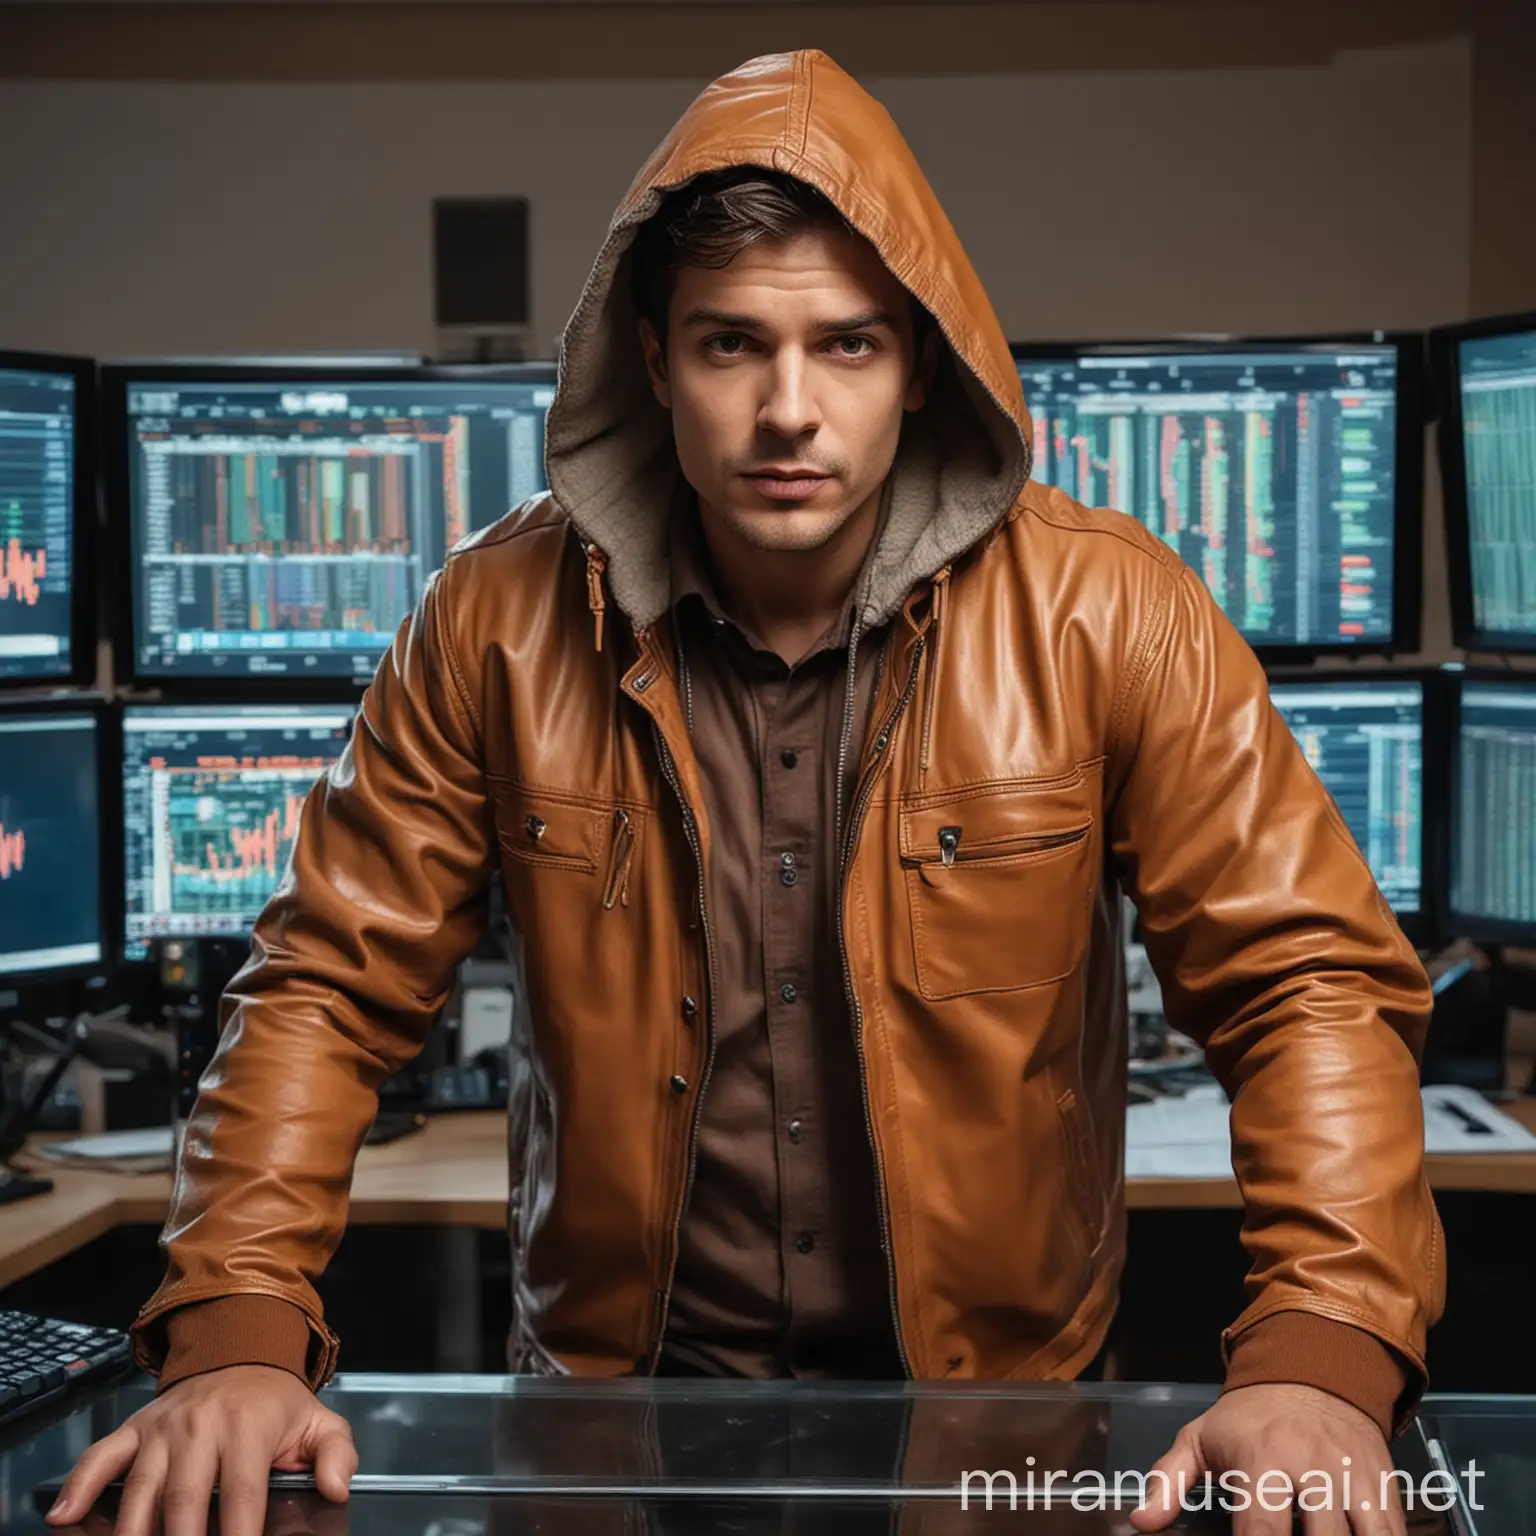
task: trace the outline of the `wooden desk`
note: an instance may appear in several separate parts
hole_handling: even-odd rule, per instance
[[[496,1230],[506,1227],[508,1190],[507,1124],[504,1112],[462,1112],[433,1118],[422,1132],[377,1146],[365,1146],[358,1157],[351,1196],[349,1219],[358,1224],[431,1224]],[[135,1223],[163,1224],[168,1210],[171,1182],[169,1173],[129,1175],[57,1166],[41,1158],[29,1158],[26,1166],[54,1180],[52,1192],[0,1207],[0,1289],[53,1262],[120,1225]]]
[[[424,1224],[500,1230],[507,1221],[508,1170],[505,1115],[499,1112],[467,1112],[434,1118],[422,1133],[361,1150],[351,1196],[350,1220],[360,1224]],[[48,1265],[122,1224],[163,1222],[169,1205],[169,1174],[131,1176],[48,1166],[43,1169],[56,1183],[53,1192],[0,1208],[0,1289]],[[1536,1194],[1536,1153],[1430,1156],[1426,1164],[1434,1189]],[[1135,1179],[1127,1182],[1127,1205],[1133,1209],[1238,1208],[1241,1204],[1235,1179]],[[1536,1132],[1536,1098],[1528,1097],[1499,1107]]]

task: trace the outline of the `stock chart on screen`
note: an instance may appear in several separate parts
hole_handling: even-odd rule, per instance
[[[70,672],[76,408],[76,383],[71,374],[0,367],[0,681],[67,676]]]
[[[125,709],[123,724],[126,958],[144,959],[151,939],[172,936],[244,936],[285,872],[305,799],[315,782],[341,754],[350,733],[352,711],[345,706],[245,706],[215,708],[140,706]]]
[[[39,973],[99,963],[103,957],[100,902],[99,785],[95,718],[88,713],[0,716],[0,974]]]
[[[543,428],[555,381],[552,365],[516,379],[408,379],[336,382],[144,380],[125,385],[129,493],[133,541],[135,671],[143,677],[246,675],[368,678],[449,548],[544,488]]]
[[[1474,624],[1487,634],[1536,635],[1536,330],[1510,334],[1463,339],[1457,347],[1465,490]]]
[[[1451,825],[1451,906],[1454,914],[1498,923],[1536,925],[1536,683],[1466,682],[1461,685],[1457,739],[1454,744]]]
[[[1107,506],[1136,517],[1199,574],[1227,616],[1257,648],[1389,644],[1393,637],[1394,526],[1399,384],[1395,346],[1352,346],[1020,356],[1018,365],[1034,427],[1034,478],[1092,506]]]
[[[1421,682],[1358,682],[1347,680],[1271,684],[1271,698],[1316,773],[1330,793],[1391,908],[1401,916],[1421,911],[1423,884],[1423,820],[1424,690]]]

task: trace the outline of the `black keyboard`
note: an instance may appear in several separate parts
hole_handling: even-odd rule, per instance
[[[0,1309],[0,1425],[5,1425],[85,1386],[127,1371],[132,1363],[129,1336],[119,1330],[86,1326]]]

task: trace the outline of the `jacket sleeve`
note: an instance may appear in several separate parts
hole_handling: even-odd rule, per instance
[[[1228,1388],[1263,1380],[1311,1381],[1367,1407],[1389,1435],[1405,1427],[1425,1387],[1425,1334],[1444,1309],[1443,1235],[1425,1175],[1418,1067],[1431,1004],[1428,982],[1336,808],[1269,699],[1267,680],[1254,655],[1192,571],[1170,568],[1126,668],[1111,734],[1106,783],[1112,852],[1135,903],[1171,1025],[1195,1038],[1231,1100],[1232,1165],[1244,1200],[1249,1304],[1220,1338]]]
[[[289,868],[255,925],[251,955],[222,998],[220,1045],[203,1077],[186,1131],[162,1238],[168,1272],[130,1330],[138,1364],[160,1373],[174,1344],[180,1353],[162,1382],[215,1366],[253,1360],[295,1369],[315,1388],[334,1373],[338,1346],[313,1287],[345,1228],[354,1159],[375,1113],[379,1084],[417,1054],[448,995],[455,969],[482,931],[495,845],[484,787],[476,719],[449,631],[456,562],[450,558],[399,631],[365,694],[345,752],[306,798]],[[303,1315],[302,1339],[284,1307],[256,1306],[254,1298],[269,1298]]]

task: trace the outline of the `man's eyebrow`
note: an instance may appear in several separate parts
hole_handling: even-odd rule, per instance
[[[680,322],[683,327],[717,326],[723,329],[746,331],[754,331],[763,329],[764,322],[757,317],[706,307],[695,307],[687,312]]]
[[[817,326],[817,330],[824,334],[839,334],[883,326],[893,330],[897,329],[898,323],[895,316],[888,311],[873,309],[842,320],[823,322]]]
[[[694,307],[683,316],[680,323],[683,328],[711,326],[727,330],[752,332],[764,330],[766,323],[759,317],[707,307]],[[880,326],[895,330],[899,326],[895,316],[884,310],[874,309],[841,319],[821,322],[814,327],[818,333],[825,335],[844,334]]]

